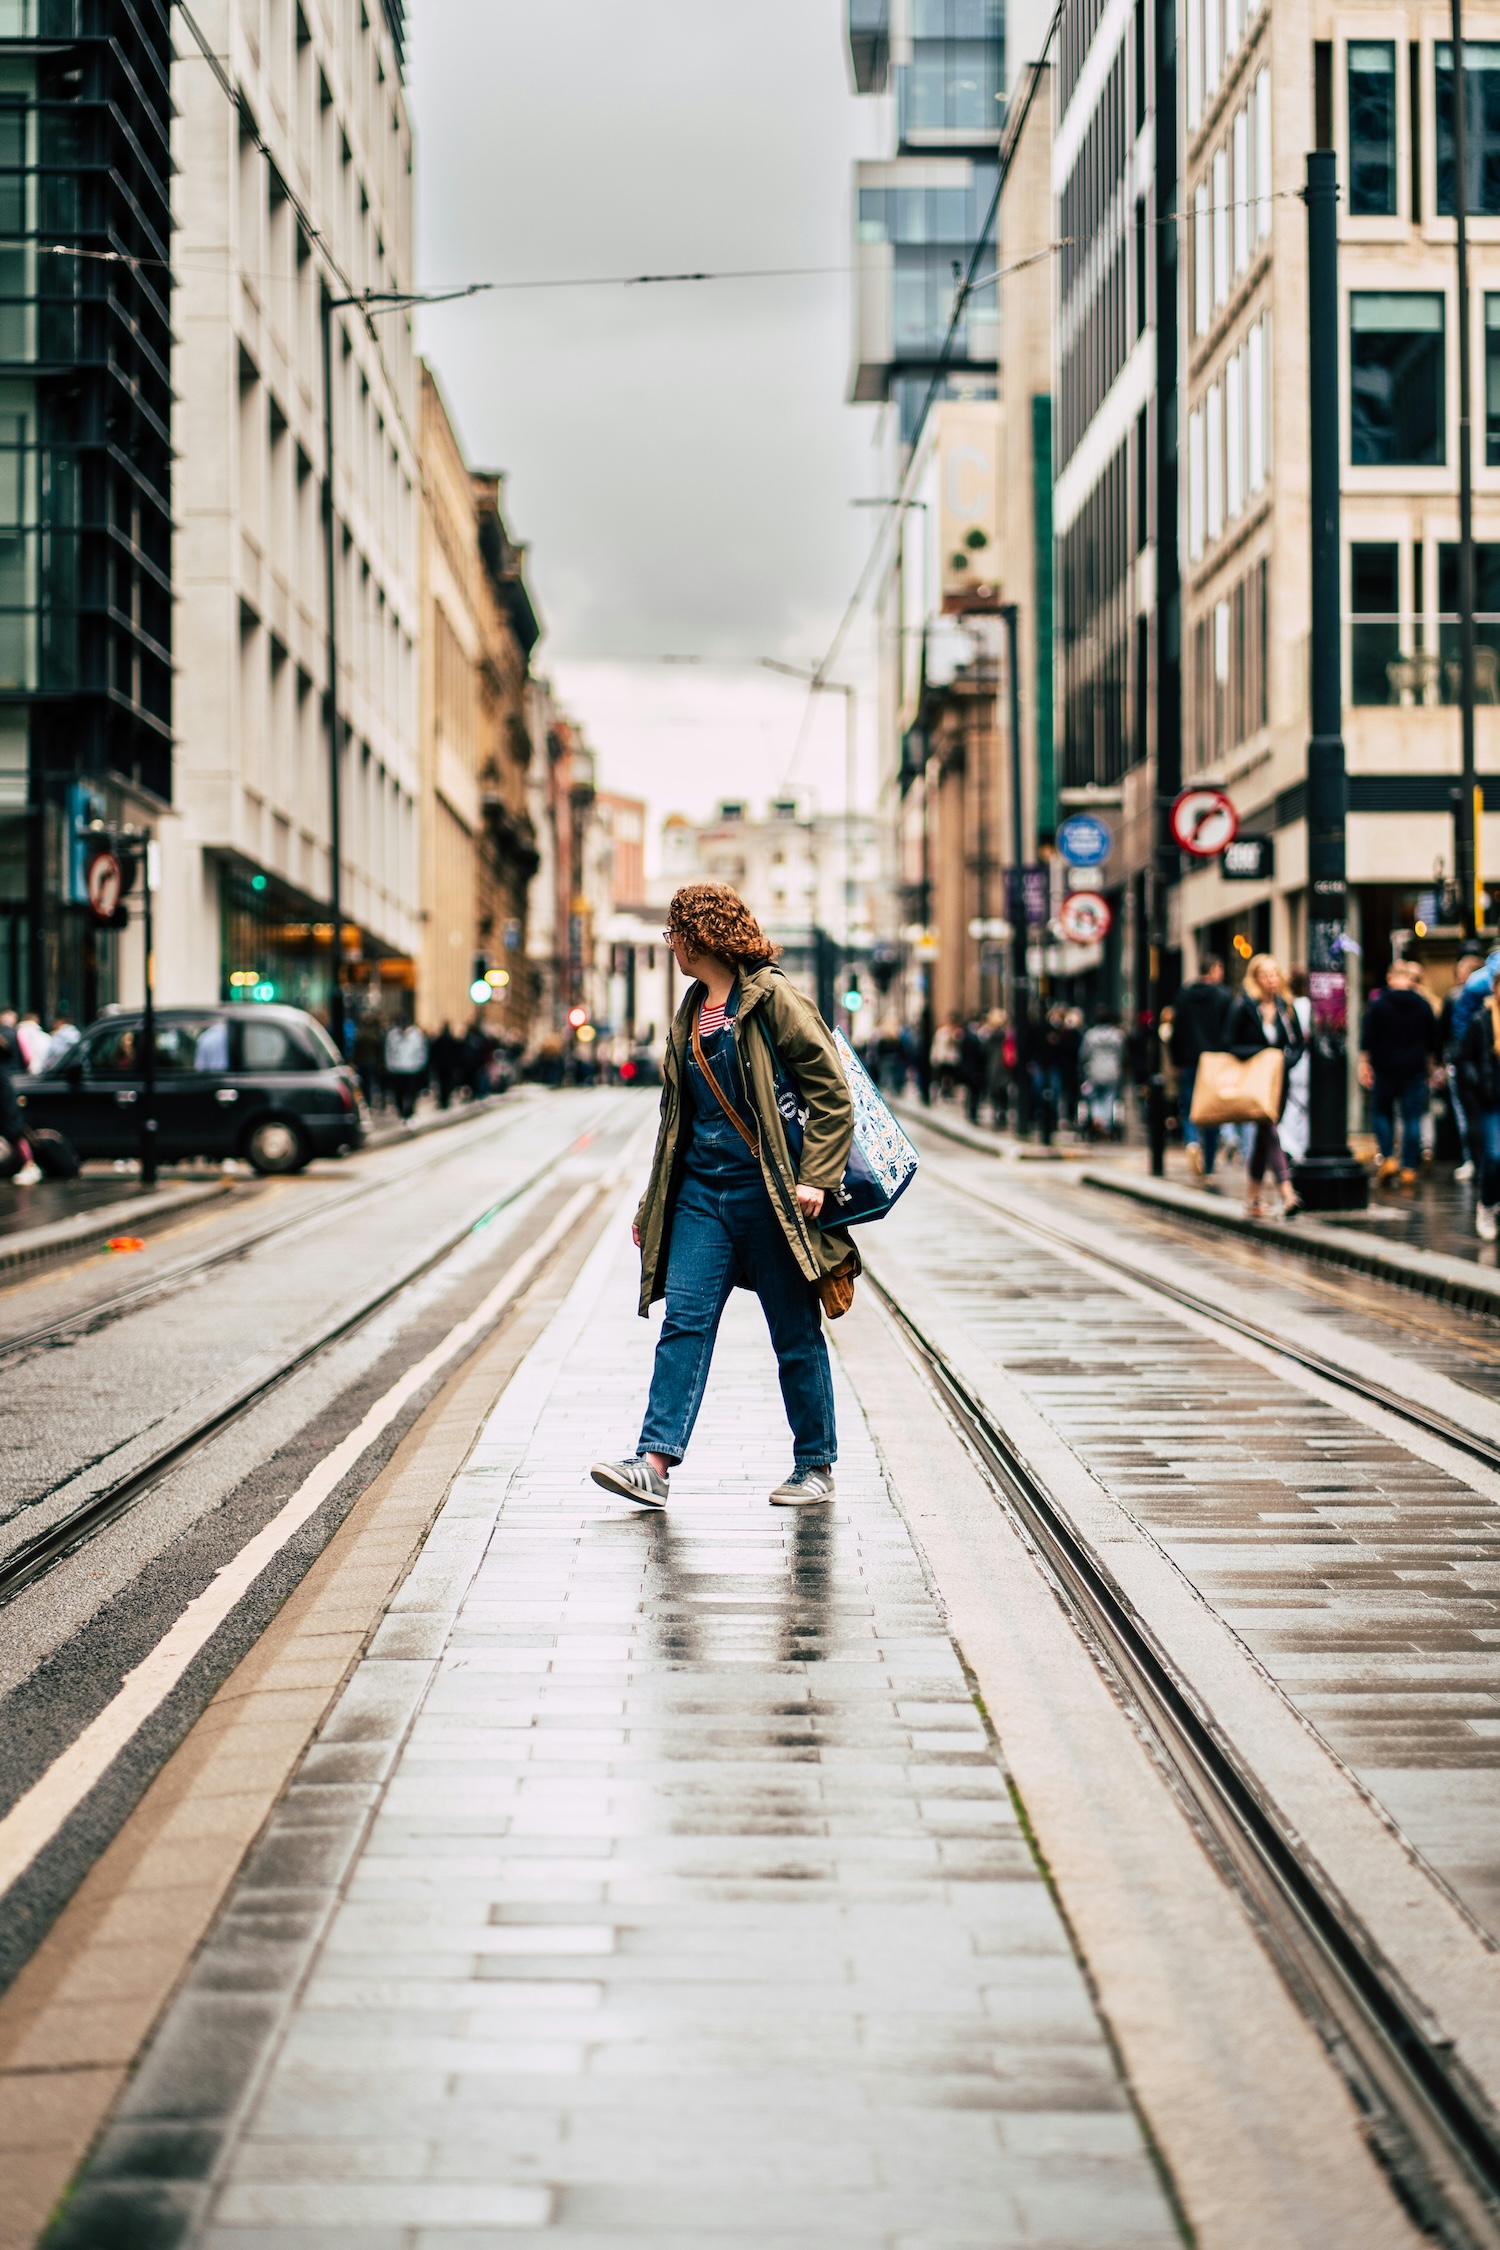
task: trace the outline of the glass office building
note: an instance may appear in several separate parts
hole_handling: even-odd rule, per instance
[[[84,819],[146,817],[171,797],[169,6],[156,0],[0,0],[0,1003],[86,1017],[115,995],[116,940],[87,928],[75,831]]]
[[[893,93],[898,149],[890,160],[860,163],[856,183],[856,348],[849,395],[856,402],[896,399],[900,408],[902,438],[909,437],[937,364],[956,301],[955,267],[964,273],[993,199],[998,141],[1003,117],[1003,11],[1001,0],[849,0],[849,45],[856,86],[861,93]],[[994,397],[999,308],[992,271],[967,299],[939,396]]]

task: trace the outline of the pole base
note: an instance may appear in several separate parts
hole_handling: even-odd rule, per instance
[[[1341,1156],[1310,1157],[1291,1165],[1293,1187],[1308,1211],[1355,1211],[1367,1209],[1369,1202],[1369,1179],[1365,1166],[1346,1154]]]

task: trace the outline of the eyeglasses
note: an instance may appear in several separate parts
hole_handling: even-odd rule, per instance
[[[670,929],[664,929],[661,934],[664,941],[670,946],[676,942],[674,934]]]

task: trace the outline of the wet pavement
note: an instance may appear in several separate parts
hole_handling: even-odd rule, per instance
[[[899,1292],[909,1273],[941,1304],[939,1341],[987,1358],[1019,1386],[1111,1496],[1152,1536],[1489,1932],[1500,1939],[1500,1524],[1495,1477],[1449,1453],[1443,1466],[1184,1323],[1169,1304],[1154,1305],[1018,1231],[935,1177],[937,1168],[993,1188],[994,1166],[936,1147],[924,1196],[906,1198],[880,1233],[876,1270]],[[1104,1195],[1027,1178],[1026,1200],[1088,1222],[1099,1249],[1129,1259],[1132,1243],[1172,1244],[1188,1287],[1274,1327],[1278,1301],[1357,1336],[1366,1322],[1388,1350],[1405,1351],[1414,1332],[1429,1365],[1490,1390],[1500,1325],[1374,1284],[1310,1275],[1289,1252],[1281,1260],[1161,1224]]]
[[[1052,1896],[1031,1854],[1001,1766],[849,1386],[835,1362],[842,1447],[835,1504],[803,1516],[766,1505],[788,1450],[772,1362],[755,1305],[731,1304],[698,1435],[665,1517],[633,1512],[585,1481],[586,1462],[632,1441],[655,1331],[634,1318],[635,1264],[621,1216],[494,1412],[416,1567],[233,1893],[227,1912],[164,2024],[52,2243],[169,2239],[240,2250],[474,2250],[493,2243],[893,2250],[998,2250],[1013,2244],[1165,2250],[1180,2239]]]

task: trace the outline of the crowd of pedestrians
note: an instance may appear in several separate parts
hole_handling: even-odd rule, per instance
[[[478,1100],[515,1082],[519,1047],[472,1022],[460,1036],[446,1020],[431,1038],[417,1023],[388,1025],[378,1013],[363,1014],[355,1027],[352,1058],[367,1104],[373,1111],[391,1106],[403,1122],[410,1122],[422,1095],[430,1086],[440,1109],[448,1110],[456,1098]]]

